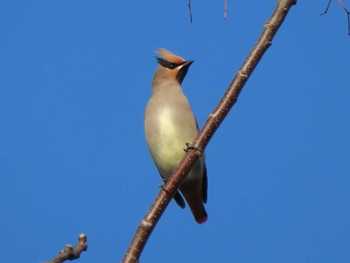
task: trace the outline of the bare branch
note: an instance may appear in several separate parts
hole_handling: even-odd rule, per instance
[[[264,26],[264,29],[257,42],[229,86],[224,96],[221,100],[218,105],[210,115],[202,129],[192,145],[194,148],[189,148],[184,159],[180,163],[173,173],[170,179],[166,183],[163,188],[157,196],[154,202],[141,222],[127,251],[122,262],[127,263],[134,263],[139,261],[139,258],[155,226],[182,182],[187,174],[198,158],[196,149],[200,149],[204,150],[212,137],[232,107],[236,102],[239,95],[244,85],[268,48],[271,44],[274,37],[286,17],[288,12],[292,6],[296,4],[296,0],[279,0],[277,5],[271,17]]]
[[[323,13],[319,14],[319,16],[321,16],[327,13],[330,6],[332,0],[329,0],[325,9]]]
[[[348,31],[348,35],[350,35],[350,13],[349,11],[342,2],[341,0],[338,0],[339,4],[341,5],[343,9],[346,13],[347,15]]]
[[[227,16],[227,0],[224,0],[224,20],[226,20]]]
[[[345,6],[341,0],[338,0],[338,2],[343,9],[346,13],[347,17],[348,33],[349,36],[350,34],[350,12]],[[329,0],[326,7],[324,12],[318,15],[321,15],[319,16],[325,15],[328,11],[330,5],[332,1],[333,0]]]
[[[67,260],[75,260],[79,258],[81,253],[84,251],[86,251],[88,247],[87,242],[87,237],[84,233],[80,234],[78,240],[78,244],[74,246],[74,248],[70,245],[68,244],[65,246],[63,250],[61,250],[58,256],[52,260],[45,263],[61,263]]]
[[[191,24],[193,20],[192,17],[191,4],[191,0],[188,0],[188,5],[187,3],[188,6],[190,18],[190,22]]]

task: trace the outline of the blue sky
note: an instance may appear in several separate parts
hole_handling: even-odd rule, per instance
[[[164,47],[185,58],[196,60],[182,85],[201,126],[220,99],[234,75],[256,40],[273,9],[276,1],[228,1],[228,19],[223,21],[223,1],[206,3],[192,1],[194,23],[190,24],[186,1],[77,1],[0,1],[0,210],[0,244],[3,262],[41,262],[53,258],[66,243],[74,243],[81,232],[87,233],[89,249],[77,262],[120,262],[138,224],[159,191],[160,178],[147,150],[143,128],[143,113],[151,91],[150,83],[157,66],[153,50]],[[349,260],[350,231],[350,90],[349,82],[350,48],[345,13],[334,0],[328,14],[322,17],[316,15],[323,11],[327,1],[300,1],[292,9],[270,48],[246,85],[238,101],[206,149],[209,183],[207,211],[210,219],[204,225],[196,225],[188,208],[183,211],[172,202],[161,219],[142,254],[141,262],[345,262]]]

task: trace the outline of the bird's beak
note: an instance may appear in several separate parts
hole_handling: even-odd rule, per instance
[[[187,66],[188,67],[195,61],[193,60],[188,60],[190,61],[186,61],[183,65],[183,66]]]
[[[181,65],[181,67],[178,72],[176,77],[180,84],[182,84],[182,82],[185,77],[190,66],[194,61],[195,60],[190,60],[188,61],[187,61]]]

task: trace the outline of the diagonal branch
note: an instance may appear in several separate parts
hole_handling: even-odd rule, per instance
[[[230,110],[235,103],[244,85],[268,48],[271,44],[276,33],[286,17],[288,12],[292,6],[296,4],[296,0],[279,0],[277,5],[271,17],[265,24],[264,29],[257,42],[229,86],[224,96],[215,109],[210,115],[201,131],[184,158],[180,163],[173,173],[171,177],[164,186],[156,198],[154,202],[141,222],[127,251],[122,262],[127,263],[133,263],[138,262],[143,249],[155,226],[182,182],[186,175],[194,164],[198,157],[195,149],[205,149],[211,138]]]

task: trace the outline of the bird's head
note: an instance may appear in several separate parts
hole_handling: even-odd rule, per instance
[[[188,70],[190,66],[194,61],[192,60],[187,61],[183,59],[183,58],[176,55],[167,50],[161,48],[161,49],[156,50],[156,52],[159,56],[158,58],[157,56],[157,61],[160,65],[156,72],[154,77],[157,78],[162,79],[175,80],[180,84],[181,84],[186,75]]]

